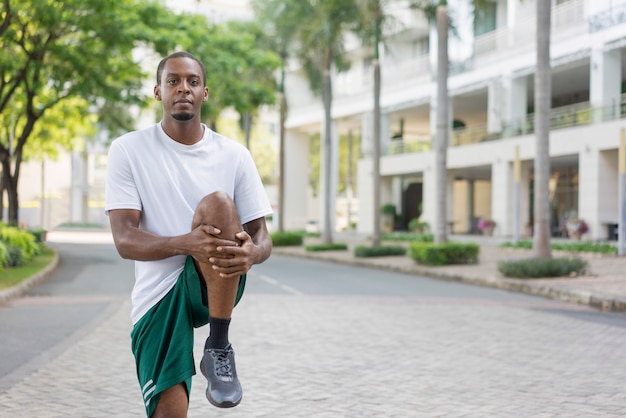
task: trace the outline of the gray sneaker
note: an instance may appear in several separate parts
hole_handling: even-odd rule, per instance
[[[242,398],[242,389],[236,373],[235,365],[234,352],[230,344],[224,349],[205,349],[203,357],[200,363],[200,369],[202,373],[208,381],[208,386],[206,390],[206,394],[207,398],[212,405],[222,408],[230,408],[238,405]]]

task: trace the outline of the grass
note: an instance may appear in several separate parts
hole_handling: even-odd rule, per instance
[[[0,291],[13,286],[14,286],[38,273],[50,264],[54,258],[55,253],[52,249],[46,246],[42,245],[40,254],[34,257],[23,266],[6,269],[0,271]]]

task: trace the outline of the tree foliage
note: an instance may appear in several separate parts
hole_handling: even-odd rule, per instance
[[[242,78],[242,73],[255,75],[257,70],[266,71],[274,66],[275,56],[255,50],[250,36],[242,36],[223,26],[210,25],[205,17],[185,14],[176,15],[155,0],[2,0],[0,12],[0,109],[0,163],[2,167],[0,190],[6,189],[9,200],[9,224],[17,224],[18,202],[17,187],[21,162],[30,155],[41,155],[53,152],[60,146],[70,148],[94,134],[96,127],[107,130],[112,137],[133,128],[133,109],[146,106],[146,81],[148,76],[143,69],[151,57],[157,59],[175,50],[185,49],[198,56],[206,65],[210,99],[203,110],[206,121],[214,121],[223,108],[230,106],[253,108],[255,103],[272,102],[271,85],[264,77],[262,89],[254,77]],[[262,99],[249,93],[262,90]],[[151,80],[156,69],[151,67]]]

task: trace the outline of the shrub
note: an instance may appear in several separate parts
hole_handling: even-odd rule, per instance
[[[349,249],[348,248],[347,244],[343,243],[331,243],[329,244],[314,244],[308,245],[305,247],[306,251],[312,251],[310,252],[321,251],[344,250],[345,250]]]
[[[35,236],[35,239],[37,243],[41,243],[45,241],[45,237],[47,232],[45,229],[30,229],[29,232]]]
[[[0,227],[0,239],[6,243],[9,248],[11,246],[19,248],[23,251],[24,261],[28,260],[40,252],[40,248],[36,241],[35,235],[25,230],[1,224]]]
[[[613,245],[605,242],[583,241],[578,242],[557,242],[551,243],[551,248],[555,250],[577,252],[589,252],[607,254],[617,254],[617,248]],[[516,243],[508,242],[501,244],[501,247],[508,248],[532,249],[532,242],[528,240],[522,240]]]
[[[580,241],[578,242],[556,243],[551,244],[551,248],[556,250],[576,252],[589,252],[607,254],[617,254],[617,247],[608,243],[597,242],[589,241]]]
[[[420,234],[423,233],[429,229],[429,225],[428,222],[422,221],[421,222],[419,218],[414,218],[409,221],[408,226],[409,230]]]
[[[428,265],[437,266],[455,264],[477,264],[480,250],[479,244],[474,243],[464,243],[450,242],[442,244],[435,244],[419,242],[412,242],[409,248],[409,254],[412,259],[421,264]]]
[[[502,261],[498,262],[498,269],[500,273],[507,277],[522,278],[540,278],[568,276],[573,274],[582,275],[587,271],[588,263],[584,260],[576,258],[561,258],[543,259],[529,258],[520,260]]]
[[[280,246],[299,246],[303,244],[303,235],[299,233],[295,232],[277,232],[269,234],[272,240],[273,246],[279,247]]]
[[[6,247],[7,253],[6,259],[4,263],[4,266],[9,268],[14,267],[18,267],[23,265],[24,259],[24,253],[21,248],[10,245]]]
[[[415,242],[413,241],[422,242],[433,242],[434,238],[432,234],[419,234],[411,232],[397,232],[383,233],[381,236],[382,239],[386,241],[398,241]]]
[[[3,269],[7,261],[8,255],[8,251],[7,246],[4,242],[0,241],[0,269]]]
[[[361,257],[365,258],[369,257],[388,256],[393,256],[397,255],[402,256],[406,254],[407,250],[404,246],[381,246],[377,247],[363,246],[356,246],[354,253],[356,257]]]

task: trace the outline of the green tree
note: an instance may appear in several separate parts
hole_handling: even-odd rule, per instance
[[[550,233],[550,217],[549,190],[550,168],[549,142],[550,132],[551,83],[550,54],[551,3],[551,1],[537,1],[537,65],[535,77],[535,125],[536,143],[534,201],[534,220],[533,253],[536,258],[551,258]]]
[[[302,64],[309,81],[312,91],[317,93],[321,91],[324,109],[323,160],[325,164],[323,207],[323,214],[322,243],[328,244],[333,242],[332,222],[331,201],[336,197],[331,195],[332,165],[333,153],[331,137],[332,133],[332,83],[331,74],[333,70],[339,72],[347,70],[349,67],[344,55],[344,46],[345,34],[355,26],[358,15],[358,8],[355,0],[322,0],[318,1],[300,0],[304,14],[308,18],[301,23],[297,36],[299,46],[297,57]]]
[[[266,36],[261,38],[262,42],[267,42],[267,47],[277,53],[281,59],[279,81],[278,85],[279,99],[279,135],[278,192],[278,232],[284,232],[284,217],[285,195],[284,191],[285,179],[285,123],[287,115],[287,101],[285,85],[286,64],[291,52],[301,22],[307,18],[299,0],[256,0],[251,3],[258,20],[259,24]]]
[[[258,22],[242,22],[234,21],[227,24],[226,28],[237,42],[239,54],[242,58],[242,65],[238,66],[234,74],[237,84],[236,89],[238,96],[233,108],[240,114],[240,126],[244,134],[246,147],[250,148],[250,134],[254,118],[258,109],[262,106],[275,104],[277,86],[275,72],[281,65],[281,58],[267,47],[270,42],[262,40],[267,36]]]
[[[161,15],[167,15],[166,10],[152,4],[140,3],[130,0],[71,0],[48,2],[33,0],[4,0],[0,17],[0,48],[3,52],[0,58],[0,113],[5,123],[10,120],[10,129],[4,129],[0,138],[0,163],[2,167],[2,187],[6,189],[8,198],[8,223],[15,226],[18,222],[18,197],[17,188],[21,164],[25,156],[25,146],[36,131],[37,126],[48,112],[72,98],[82,98],[97,110],[107,103],[123,103],[127,106],[140,103],[142,74],[140,66],[132,60],[133,48],[141,42],[148,44],[153,30],[141,20],[148,6],[152,15],[157,11]],[[57,124],[64,124],[66,120],[58,120]]]
[[[435,22],[437,30],[437,73],[436,78],[437,84],[436,119],[435,150],[435,188],[436,192],[435,209],[435,220],[433,224],[434,243],[443,243],[447,241],[447,154],[449,139],[449,107],[448,80],[449,66],[448,43],[448,34],[451,27],[446,0],[439,0],[435,2],[428,0],[412,0],[412,6],[422,11],[431,22]],[[475,17],[476,11],[485,7],[489,0],[471,0]]]
[[[373,110],[372,158],[373,162],[373,223],[372,245],[376,247],[380,246],[381,238],[381,214],[379,209],[381,205],[380,167],[381,147],[380,127],[381,117],[380,99],[381,91],[381,75],[379,51],[383,45],[383,31],[397,26],[394,18],[387,12],[388,0],[359,0],[360,16],[357,32],[361,37],[365,46],[371,48],[373,58],[372,62],[373,84],[373,97],[374,101]]]

